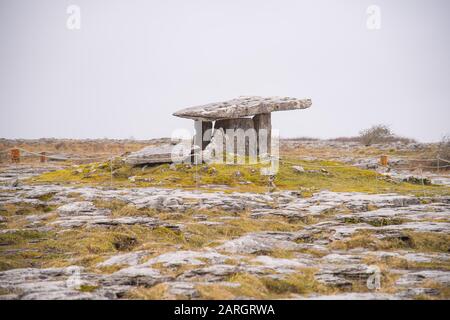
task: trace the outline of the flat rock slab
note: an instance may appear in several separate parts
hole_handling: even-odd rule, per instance
[[[174,161],[182,161],[191,155],[176,155],[172,156],[172,151],[175,145],[169,144],[158,146],[152,146],[146,147],[138,151],[132,153],[125,158],[125,163],[133,165],[150,164],[171,163]]]
[[[248,234],[239,238],[227,241],[216,248],[225,252],[239,254],[243,254],[262,253],[271,251],[275,249],[293,250],[297,248],[296,243],[292,241],[295,237],[294,233],[280,232],[262,232],[258,233],[254,233]]]
[[[200,106],[186,108],[174,113],[173,115],[179,117],[207,121],[213,121],[221,119],[232,119],[246,117],[261,114],[270,113],[274,111],[280,111],[301,109],[305,109],[310,107],[312,103],[310,99],[299,99],[287,97],[267,97],[252,96],[248,97],[242,97],[222,102],[212,103]]]
[[[217,264],[218,263],[223,263],[228,257],[211,250],[209,251],[200,252],[192,251],[179,251],[164,253],[148,261],[143,265],[148,266],[159,263],[166,267],[172,267],[179,266],[184,264],[197,265],[203,265],[206,261]]]
[[[32,268],[16,269],[0,272],[0,287],[12,292],[6,296],[0,296],[0,299],[45,300],[80,300],[93,299],[97,300],[108,299],[116,299],[129,290],[133,286],[141,285],[148,286],[152,286],[158,283],[173,280],[169,277],[161,275],[158,270],[147,268],[128,267],[112,274],[104,275],[100,274],[88,273],[83,267],[75,266],[71,266],[66,268],[54,268],[42,269]],[[81,285],[89,285],[97,288],[91,292],[83,292],[80,288]]]
[[[399,297],[391,294],[366,292],[361,293],[355,292],[357,293],[345,293],[333,295],[324,295],[314,296],[306,298],[302,297],[298,298],[302,300],[304,299],[313,300],[399,300]]]
[[[101,263],[97,264],[97,267],[103,267],[118,266],[123,265],[134,266],[138,265],[141,259],[147,255],[151,253],[147,251],[135,251],[137,252],[132,252],[116,255],[111,257],[105,261]]]

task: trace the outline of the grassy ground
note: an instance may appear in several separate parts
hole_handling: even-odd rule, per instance
[[[184,227],[180,232],[162,227],[151,229],[141,226],[120,226],[109,228],[98,227],[92,228],[83,227],[62,231],[57,228],[53,230],[40,232],[21,228],[21,223],[31,214],[48,214],[49,207],[36,207],[30,204],[0,206],[0,214],[7,218],[6,227],[12,231],[0,234],[0,270],[30,267],[44,268],[49,267],[66,267],[72,265],[84,266],[90,271],[98,273],[111,273],[125,266],[100,267],[95,266],[112,255],[141,250],[149,251],[148,259],[173,250],[200,250],[207,247],[216,247],[226,240],[233,239],[251,232],[272,231],[298,231],[303,229],[305,225],[302,221],[290,221],[285,218],[276,216],[268,218],[252,219],[247,212],[232,213],[213,210],[178,213],[166,213],[148,209],[139,209],[131,205],[118,201],[106,201],[98,200],[94,202],[97,207],[111,209],[113,217],[126,216],[151,216],[172,224],[182,223]],[[295,273],[284,277],[277,277],[271,273],[254,275],[245,273],[236,273],[223,280],[227,283],[198,284],[196,288],[201,299],[227,299],[243,297],[266,299],[289,298],[297,295],[322,294],[332,294],[344,291],[353,291],[364,292],[367,288],[356,280],[353,287],[347,288],[328,287],[317,282],[314,277],[316,270],[312,268],[298,268]],[[355,248],[366,248],[371,251],[383,250],[394,251],[401,249],[413,252],[448,252],[449,236],[444,234],[424,233],[405,231],[403,236],[398,238],[379,240],[370,231],[356,233],[348,239],[332,242],[329,249],[346,251]],[[382,292],[390,292],[395,289],[393,276],[384,270],[395,269],[421,270],[425,269],[448,270],[448,262],[413,263],[400,258],[387,258],[381,262],[377,257],[368,256],[365,263],[380,266],[383,273]],[[150,288],[138,287],[127,294],[127,298],[144,299],[177,298],[169,295],[167,285],[161,284]],[[322,253],[306,252],[301,249],[293,250],[276,249],[263,253],[273,257],[290,259],[301,253],[308,253],[320,257]],[[232,265],[250,261],[257,255],[264,254],[260,252],[229,259],[224,263]],[[164,269],[164,273],[176,275],[198,266],[184,265],[180,268]],[[199,223],[194,216],[199,214],[208,215],[208,221],[223,223],[207,226]],[[439,288],[443,298],[448,298],[449,291],[445,288]],[[79,289],[87,292],[97,290],[92,286],[86,286]],[[51,223],[54,217],[50,214],[43,224]],[[429,282],[431,289],[439,285]],[[222,219],[225,215],[236,219]]]
[[[219,245],[223,241],[238,237],[250,232],[273,231],[294,231],[303,228],[303,222],[290,222],[286,219],[277,217],[256,220],[251,218],[247,212],[231,213],[211,210],[180,213],[169,213],[156,212],[150,209],[138,209],[133,206],[118,201],[108,202],[96,201],[96,207],[111,209],[113,217],[128,216],[151,216],[173,224],[181,223],[185,226],[181,232],[163,227],[151,228],[141,226],[122,226],[111,228],[75,228],[61,232],[57,229],[47,232],[42,232],[20,229],[26,221],[26,217],[31,214],[43,214],[42,210],[31,205],[14,206],[10,205],[0,207],[0,214],[9,219],[5,226],[13,231],[6,233],[0,234],[0,270],[29,267],[56,267],[69,266],[75,264],[95,269],[95,265],[109,255],[138,250],[148,250],[155,255],[172,250],[175,246],[180,250],[195,250]],[[236,218],[220,224],[208,226],[199,223],[193,216],[201,213],[208,216],[211,221],[224,222],[220,218],[227,216]],[[51,223],[54,217],[50,216],[42,224]]]
[[[33,183],[53,183],[91,185],[113,185],[117,187],[140,187],[195,188],[199,187],[208,190],[212,185],[221,186],[224,190],[260,192],[268,191],[268,177],[261,174],[260,169],[265,165],[232,165],[220,164],[208,165],[204,164],[196,166],[182,164],[172,167],[166,164],[143,167],[130,167],[117,158],[112,165],[108,162],[75,166],[65,169],[44,174],[29,180]],[[327,190],[341,192],[387,193],[394,192],[403,194],[428,195],[450,195],[450,187],[417,184],[402,182],[396,182],[371,170],[365,170],[334,161],[304,161],[291,158],[284,158],[280,163],[279,170],[275,178],[275,184],[278,190],[294,190],[303,192],[305,196],[320,190]],[[291,167],[295,165],[301,166],[307,171],[299,174]]]
[[[126,252],[146,250],[150,253],[147,259],[172,250],[198,250],[208,247],[215,247],[226,241],[252,232],[269,231],[300,231],[307,223],[315,223],[335,213],[330,212],[307,221],[289,221],[281,216],[252,220],[247,212],[234,213],[211,210],[179,213],[175,212],[168,213],[147,209],[140,209],[122,202],[95,200],[96,207],[111,209],[113,217],[128,216],[151,216],[172,224],[184,224],[181,232],[162,227],[151,229],[140,226],[124,226],[109,228],[76,228],[62,232],[58,228],[47,232],[24,230],[27,215],[49,215],[41,224],[50,223],[56,216],[55,208],[48,206],[33,206],[26,203],[0,206],[0,213],[8,222],[0,224],[1,229],[15,229],[10,232],[0,234],[0,270],[29,267],[63,267],[73,265],[81,265],[94,272],[109,273],[119,270],[120,266],[99,268],[95,266],[112,255]],[[174,167],[167,164],[143,167],[130,167],[117,158],[112,164],[105,162],[76,165],[67,164],[66,169],[43,174],[28,181],[35,184],[54,183],[87,186],[101,186],[128,187],[200,188],[206,191],[221,189],[227,192],[265,192],[269,189],[267,177],[260,174],[261,164],[252,166],[238,165],[178,165]],[[284,153],[275,182],[277,190],[295,190],[307,197],[320,190],[349,192],[388,193],[414,194],[419,196],[450,195],[450,187],[395,182],[370,170],[364,170],[334,161],[310,161],[298,160],[299,156],[312,153],[300,150]],[[232,285],[216,284],[199,284],[197,288],[202,299],[227,299],[245,297],[267,299],[286,298],[297,295],[307,295],[311,293],[332,294],[341,290],[322,285],[314,279],[315,270],[311,268],[299,268],[295,274],[282,278],[274,278],[272,274],[254,275],[243,273],[234,274],[225,280]],[[329,249],[347,251],[355,248],[394,251],[401,249],[416,252],[429,252],[448,253],[449,235],[406,231],[402,237],[381,240],[369,231],[356,233],[348,239],[331,242]],[[374,264],[385,268],[450,270],[447,262],[412,263],[400,258],[392,258],[382,261],[375,257],[367,257],[366,264]],[[139,287],[128,292],[127,298],[153,299],[167,298],[168,286],[161,284],[148,288]],[[308,253],[318,257],[323,256],[323,252],[310,249],[286,250],[277,249],[263,254],[278,258],[293,258],[300,253]],[[383,271],[383,291],[393,290],[392,276],[387,272]],[[223,223],[209,226],[200,223],[194,218],[194,214],[208,215],[208,221]],[[360,156],[378,155],[381,151],[365,147]],[[375,226],[402,223],[395,220],[371,222]],[[317,156],[327,160],[327,150],[317,150]],[[292,169],[293,165],[302,166],[306,172],[299,173]],[[439,288],[444,298],[449,298],[448,288]],[[251,260],[256,255],[242,255],[239,261]],[[87,292],[94,291],[95,287],[86,286],[80,289]],[[226,264],[238,264],[237,260],[229,259]],[[368,290],[355,284],[355,291]],[[429,288],[435,288],[438,284],[428,283]],[[225,215],[236,219],[223,220]],[[177,274],[183,270],[170,270]],[[47,202],[50,196],[40,199]],[[344,223],[358,223],[350,220]]]

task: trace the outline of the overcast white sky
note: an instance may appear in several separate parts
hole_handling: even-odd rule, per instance
[[[73,138],[149,138],[169,136],[175,128],[193,128],[193,121],[173,117],[172,112],[185,107],[233,98],[241,95],[284,96],[311,98],[314,104],[310,109],[273,113],[273,125],[284,137],[311,136],[322,138],[355,135],[361,129],[376,123],[387,123],[396,133],[426,141],[438,140],[450,131],[450,1],[446,0],[225,0],[220,1],[202,0],[141,1],[137,0],[0,0],[0,138],[38,138],[42,137]],[[381,30],[368,30],[366,8],[373,3],[381,8]],[[66,26],[68,6],[73,4],[81,8],[81,30],[69,30]]]

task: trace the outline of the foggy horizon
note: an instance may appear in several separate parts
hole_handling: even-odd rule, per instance
[[[212,2],[204,0],[156,2],[152,1],[22,0],[0,0],[0,138],[13,139],[65,138],[70,139],[127,139],[132,137],[139,140],[169,137],[174,130],[182,128],[193,131],[193,121],[174,117],[172,113],[183,108],[245,96],[285,96],[313,99],[310,109],[272,113],[272,127],[278,129],[282,138],[309,137],[322,139],[355,136],[362,130],[377,124],[387,124],[397,135],[425,142],[436,142],[450,133],[450,61],[450,49],[448,41],[450,2],[443,0],[396,0],[292,1],[232,1]],[[367,27],[368,9],[373,4],[380,8],[380,29],[372,30]],[[71,15],[67,10],[72,4],[80,8],[80,29],[68,29],[67,21]]]

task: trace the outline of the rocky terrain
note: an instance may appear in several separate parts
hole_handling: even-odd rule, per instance
[[[200,188],[141,186],[126,180],[131,185],[123,186],[89,183],[53,183],[29,180],[34,176],[61,168],[53,165],[5,165],[0,173],[3,183],[0,187],[0,299],[330,299],[448,299],[450,295],[450,195],[447,187],[422,186],[426,192],[404,189],[394,192],[331,191],[321,186],[310,190],[277,188],[269,192],[237,191],[232,188]],[[356,167],[361,165],[361,159],[343,151],[337,160]],[[310,172],[302,168],[289,166],[289,175],[312,175],[330,175],[328,171]],[[312,146],[286,144],[283,153],[292,155],[302,149],[317,148],[317,143]],[[308,152],[312,157],[326,159],[323,149],[334,147],[328,143],[319,153]],[[407,188],[410,182],[383,182]],[[387,173],[377,166],[380,175]]]

